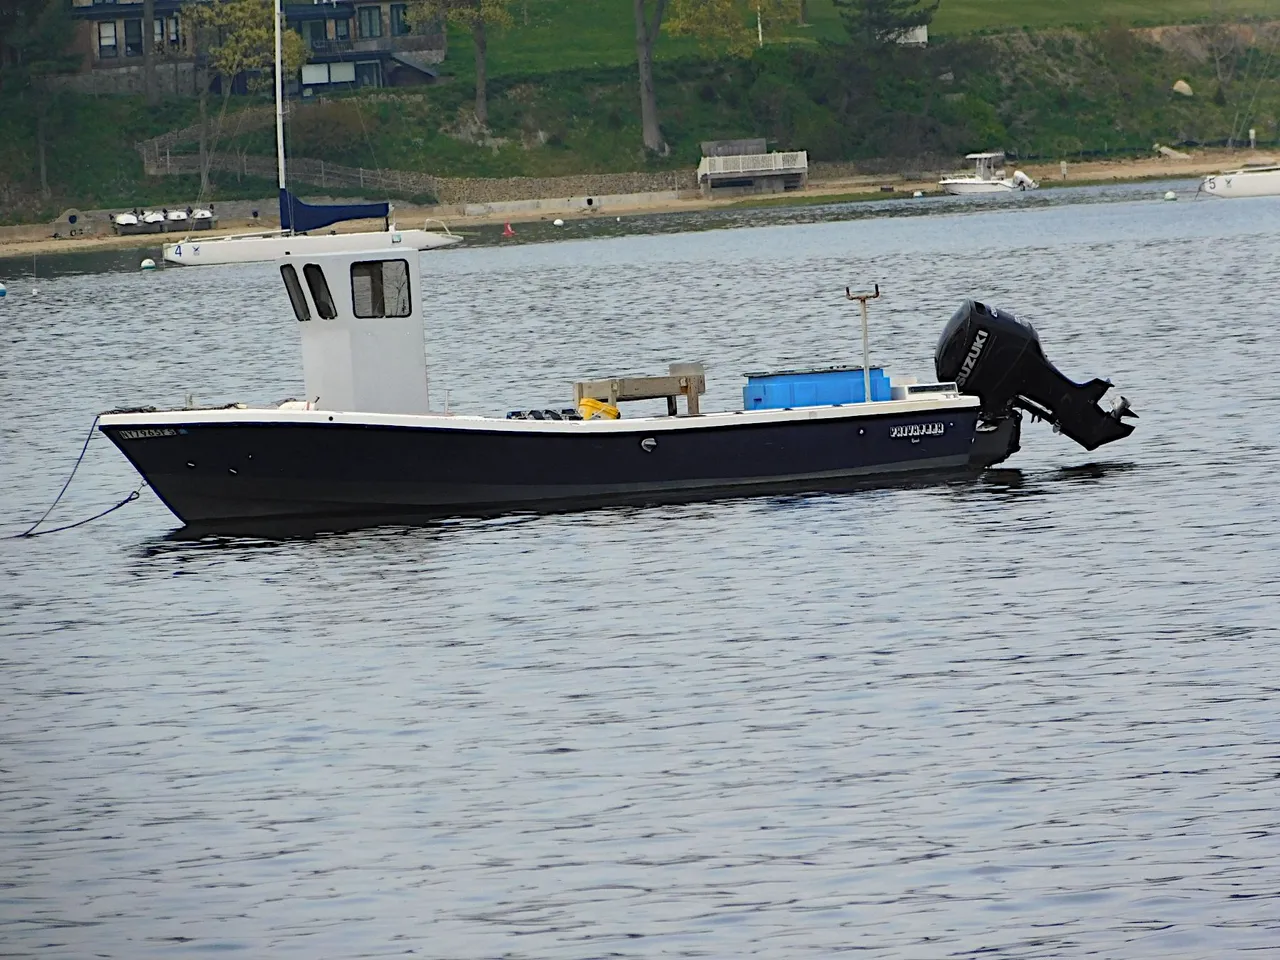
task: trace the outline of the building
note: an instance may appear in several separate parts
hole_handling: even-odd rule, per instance
[[[770,193],[802,190],[807,186],[808,160],[806,151],[766,152],[766,141],[762,139],[710,141],[702,143],[702,156],[697,173],[700,192],[706,198],[739,194]]]
[[[406,3],[360,3],[347,0],[327,0],[308,4],[285,5],[286,24],[298,32],[308,44],[310,56],[300,75],[303,95],[318,94],[330,89],[370,86],[412,86],[434,81],[437,75],[432,66],[443,60],[446,50],[445,35],[441,25],[414,26],[408,20]]]
[[[286,26],[302,35],[311,53],[299,79],[303,93],[366,86],[404,86],[432,82],[437,75],[432,67],[444,58],[447,38],[439,25],[416,27],[407,22],[407,3],[317,2],[284,6]],[[92,93],[141,93],[143,89],[143,0],[70,0],[77,27],[73,50],[83,58],[80,74],[64,79],[68,86]],[[194,0],[155,0],[152,39],[158,89],[167,95],[194,95],[197,91],[195,74],[196,50],[182,21],[181,8]],[[244,77],[231,78],[233,92],[243,88]],[[220,89],[223,78],[214,78],[214,89]]]

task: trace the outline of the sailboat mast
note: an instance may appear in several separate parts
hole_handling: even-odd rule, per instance
[[[282,35],[281,31],[282,11],[281,0],[274,0],[275,26],[274,31],[274,70],[277,160],[279,188],[283,191],[286,186],[284,139],[284,127],[282,61]]]

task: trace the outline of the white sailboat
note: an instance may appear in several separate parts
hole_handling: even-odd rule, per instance
[[[391,219],[391,206],[387,203],[332,205],[309,205],[295,198],[286,187],[281,39],[282,0],[275,0],[274,57],[277,159],[281,230],[210,238],[187,238],[163,246],[163,259],[172,264],[201,265],[273,261],[285,256],[387,250],[427,250],[456,244],[461,238],[455,235],[422,229],[399,229]],[[369,218],[383,218],[385,230],[343,233],[314,234],[310,232],[342,222]]]
[[[1038,183],[1019,170],[1011,177],[1006,176],[1002,168],[1006,154],[998,152],[975,153],[966,155],[966,159],[975,162],[975,175],[943,178],[939,183],[946,192],[955,195],[1007,193],[1038,188]]]
[[[1239,170],[1204,177],[1199,189],[1209,195],[1227,198],[1280,195],[1280,165],[1265,165],[1251,166],[1247,165]]]

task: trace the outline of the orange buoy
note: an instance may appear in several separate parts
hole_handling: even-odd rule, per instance
[[[515,233],[511,226],[510,222],[507,222],[504,227],[503,231],[502,236],[507,237],[511,237],[515,236]]]

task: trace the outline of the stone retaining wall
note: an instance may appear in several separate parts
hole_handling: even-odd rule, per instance
[[[567,198],[654,193],[697,189],[696,170],[691,169],[652,173],[632,173],[585,175],[547,178],[516,178],[494,179],[468,178],[438,178],[435,193],[441,204],[483,204],[555,198]]]
[[[340,187],[373,193],[386,192],[411,196],[434,196],[440,204],[485,204],[557,198],[583,198],[607,195],[627,195],[697,190],[696,171],[690,169],[656,173],[622,173],[543,178],[443,178],[413,171],[377,170],[354,168],[308,159],[293,159],[287,163],[291,177],[322,188]],[[268,157],[215,152],[210,157],[210,170],[246,176],[274,177],[276,161]],[[199,157],[194,154],[182,154],[151,148],[143,152],[146,174],[151,175],[199,174]]]

